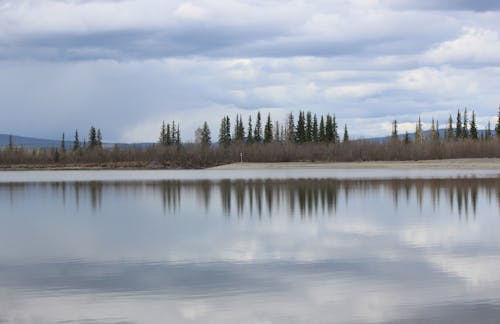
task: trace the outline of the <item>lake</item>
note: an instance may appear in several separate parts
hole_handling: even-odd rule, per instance
[[[197,171],[62,171],[0,172],[0,323],[339,323],[498,323],[500,316],[500,173],[492,170],[201,170]]]

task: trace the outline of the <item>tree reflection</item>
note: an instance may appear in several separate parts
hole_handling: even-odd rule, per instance
[[[25,195],[29,195],[29,188],[35,187],[45,189],[41,191],[54,196],[58,196],[63,206],[73,206],[79,209],[82,202],[88,202],[92,210],[99,211],[107,201],[102,197],[108,192],[116,191],[111,197],[122,196],[132,199],[145,195],[161,202],[162,209],[164,214],[176,213],[182,207],[182,197],[186,196],[206,213],[220,211],[227,217],[235,216],[261,219],[265,216],[271,218],[276,212],[285,213],[292,219],[297,217],[303,220],[324,215],[328,217],[335,215],[340,201],[347,211],[354,197],[364,200],[377,195],[389,195],[386,201],[392,201],[394,209],[405,210],[412,206],[421,213],[425,206],[431,206],[434,212],[443,204],[448,207],[448,212],[455,213],[460,218],[476,217],[482,196],[489,202],[496,199],[497,204],[500,209],[500,179],[496,178],[481,179],[471,178],[458,178],[454,179],[439,179],[345,180],[327,179],[251,180],[195,181],[122,182],[28,183],[14,183],[0,184],[0,195],[13,204],[26,202]]]

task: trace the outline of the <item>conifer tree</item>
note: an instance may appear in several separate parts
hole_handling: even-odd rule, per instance
[[[90,149],[94,149],[97,145],[97,135],[96,130],[94,126],[91,126],[90,130],[89,131],[89,147]]]
[[[257,117],[256,124],[254,130],[254,141],[257,143],[261,143],[262,141],[262,127],[261,116],[260,112],[257,113]]]
[[[75,130],[73,145],[73,151],[75,151],[79,149],[80,148],[80,144],[78,130]]]
[[[392,124],[392,128],[391,139],[393,142],[398,141],[398,127],[397,120],[394,120]]]
[[[100,129],[101,128],[97,129],[97,147],[100,149],[102,149],[102,134]]]
[[[12,152],[14,150],[13,137],[12,135],[9,135],[8,142],[8,148],[9,152]]]
[[[209,147],[211,144],[211,133],[207,122],[205,121],[202,128],[201,135],[201,145],[204,147]]]
[[[495,129],[495,134],[497,139],[500,139],[500,107],[499,105],[499,110],[498,114],[497,123]]]
[[[223,147],[227,147],[229,146],[231,142],[230,129],[230,121],[229,116],[226,116],[222,118],[220,127],[219,132],[219,144],[225,146]]]
[[[421,119],[420,115],[418,121],[416,125],[415,138],[415,143],[419,144],[423,143],[424,138],[423,131],[423,127]]]
[[[321,142],[325,142],[326,140],[325,125],[324,121],[324,117],[322,115],[320,119],[319,130],[319,141]]]
[[[305,115],[303,111],[300,111],[297,123],[296,130],[296,142],[299,143],[305,143],[306,139],[306,130],[305,119]]]
[[[453,123],[452,116],[450,113],[448,121],[448,127],[446,133],[446,140],[450,141],[452,140],[454,136],[453,131]]]
[[[251,116],[249,116],[248,120],[248,124],[247,135],[246,142],[252,144],[254,140],[253,135],[253,129]]]
[[[64,153],[66,152],[65,139],[65,134],[63,131],[62,135],[60,149],[61,147],[61,152]]]
[[[267,119],[265,126],[264,133],[264,143],[269,143],[273,141],[273,127],[270,115],[269,113]]]
[[[345,143],[349,142],[349,136],[347,126],[347,124],[345,124],[344,129],[343,142]]]
[[[236,121],[234,133],[234,141],[237,142],[243,142],[245,138],[245,134],[242,117],[241,114],[236,116]]]
[[[492,122],[488,121],[487,126],[485,132],[485,140],[487,141],[491,140],[492,134],[491,127],[491,123]]]
[[[164,121],[163,120],[160,132],[159,141],[160,144],[165,145],[167,144],[167,139],[166,126]]]
[[[439,141],[441,137],[440,131],[439,129],[440,125],[439,127],[439,122],[440,121],[436,120],[436,140],[438,140]]]
[[[410,144],[410,137],[408,131],[405,131],[404,140],[404,144]]]
[[[311,138],[313,142],[319,142],[319,135],[318,122],[316,114],[315,113],[313,117],[312,128],[312,134]]]
[[[460,110],[457,111],[456,122],[455,133],[455,137],[457,140],[463,138],[462,126],[462,122]]]
[[[166,129],[166,134],[165,145],[169,146],[170,145],[172,144],[171,139],[171,128],[170,124],[167,124]]]
[[[310,111],[309,110],[306,114],[306,135],[305,142],[311,142],[312,140],[312,127],[313,129],[312,121],[312,116]]]
[[[462,136],[464,139],[468,139],[470,134],[469,135],[468,124],[469,124],[467,108],[465,108],[463,118]]]
[[[274,128],[274,135],[273,137],[274,141],[279,142],[281,142],[280,131],[280,126],[278,121],[275,121]]]
[[[327,142],[333,142],[334,140],[334,135],[335,137],[334,131],[333,120],[330,114],[327,114],[326,118],[325,133],[325,137]]]
[[[432,118],[431,127],[430,138],[432,141],[436,141],[437,140],[436,127],[436,123],[434,118]]]
[[[290,144],[291,143],[295,142],[296,138],[295,130],[295,126],[293,113],[290,113],[288,117],[286,133],[287,133],[287,140]]]
[[[181,141],[180,136],[180,126],[178,122],[177,126],[176,135],[176,141],[175,139],[176,145],[180,145]]]
[[[472,111],[472,115],[470,123],[470,138],[473,140],[478,140],[478,132],[477,128],[476,121],[475,111]]]
[[[332,121],[333,133],[333,143],[339,143],[340,139],[340,137],[338,131],[338,125],[337,123],[335,114],[334,113]]]

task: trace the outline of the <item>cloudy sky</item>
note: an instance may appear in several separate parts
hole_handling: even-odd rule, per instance
[[[192,139],[195,128],[207,120],[215,134],[222,115],[266,113],[270,112],[274,119],[283,120],[288,112],[303,109],[319,113],[335,113],[340,123],[348,123],[352,135],[362,137],[385,135],[390,132],[390,121],[397,118],[403,128],[413,129],[419,114],[427,124],[434,117],[445,123],[449,114],[464,106],[477,111],[481,127],[494,118],[500,99],[500,2],[483,0],[319,0],[315,1],[257,0],[178,1],[174,0],[0,0],[0,132],[58,139],[62,132],[71,133],[77,128],[84,132],[92,125],[102,128],[106,141],[156,141],[162,119],[180,121],[183,139]]]

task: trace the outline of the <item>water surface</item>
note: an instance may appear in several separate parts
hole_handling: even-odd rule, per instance
[[[426,179],[418,172],[396,177],[393,173],[363,176],[359,173],[338,175],[314,169],[317,173],[266,173],[259,176],[239,172],[200,176],[200,171],[137,174],[120,179],[122,173],[45,173],[42,177],[24,173],[0,175],[0,322],[45,323],[63,322],[92,323],[147,323],[170,322],[229,323],[285,323],[304,322],[327,323],[393,323],[410,322],[497,323],[500,313],[500,179],[487,171],[468,174],[437,173]],[[70,181],[75,174],[80,181]]]

